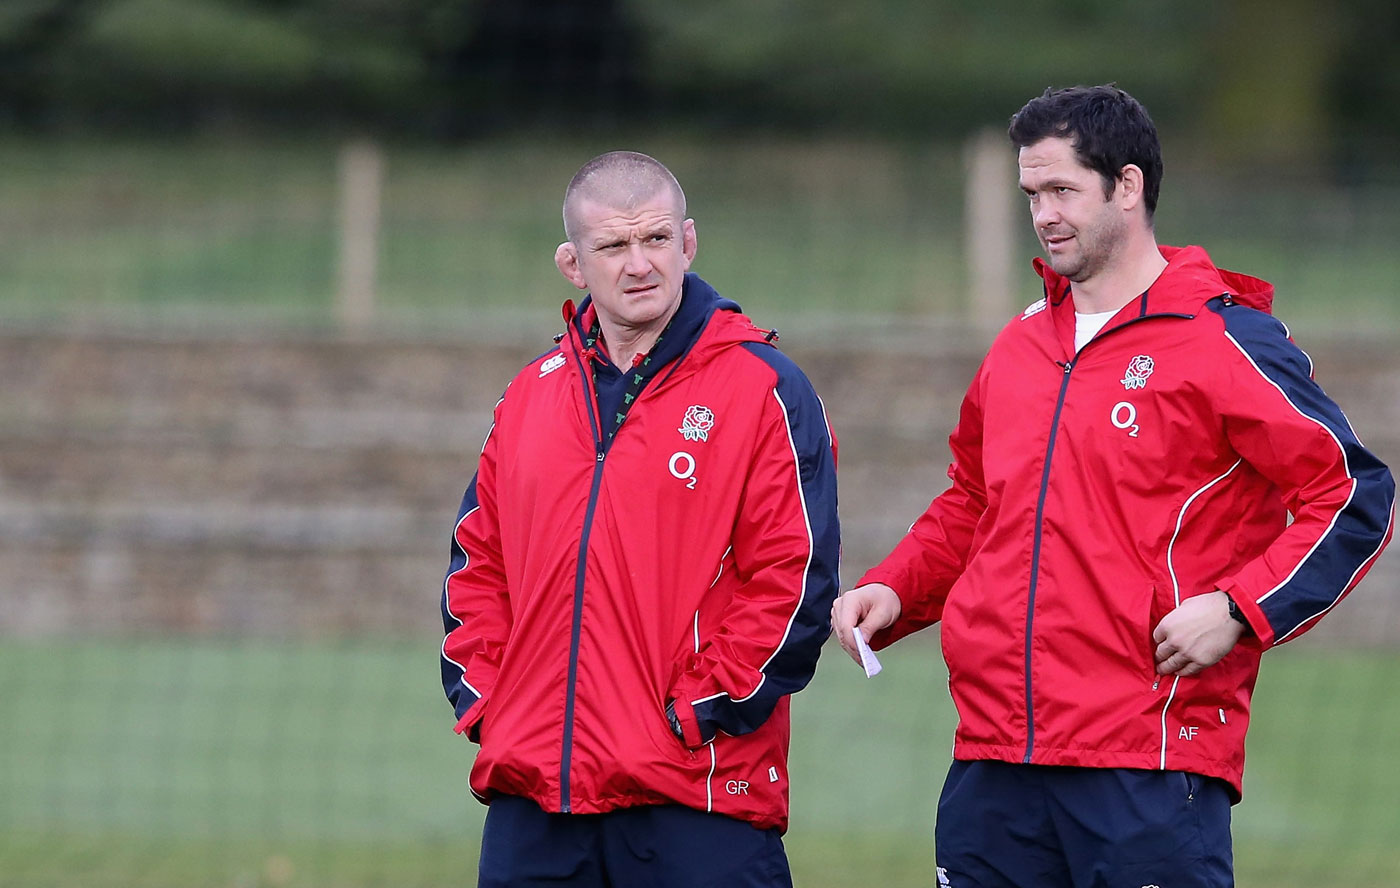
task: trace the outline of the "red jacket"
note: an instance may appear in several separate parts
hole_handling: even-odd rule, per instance
[[[1076,356],[1070,283],[1037,261],[1047,295],[1001,331],[972,382],[951,440],[951,483],[885,560],[860,580],[891,585],[904,605],[900,621],[871,640],[877,648],[938,620],[958,721],[954,757],[1039,764],[1184,770],[1224,779],[1240,792],[1250,699],[1262,651],[1305,632],[1358,582],[1392,534],[1394,484],[1385,466],[1363,448],[1344,416],[1311,377],[1311,362],[1270,314],[1271,285],[1214,267],[1203,249],[1163,247],[1169,266],[1147,292],[1121,309]],[[1192,678],[1156,675],[1152,633],[1158,621],[1185,598],[1217,589],[1231,594],[1254,631],[1220,662]]]
[[[677,803],[785,830],[788,816],[788,696],[808,683],[828,630],[838,559],[834,443],[820,402],[802,372],[766,340],[770,338],[693,274],[687,276],[683,303],[664,339],[668,353],[609,444],[601,434],[589,355],[568,305],[568,338],[520,372],[495,410],[495,421],[461,510],[443,594],[443,682],[459,718],[456,730],[481,738],[470,786],[484,800],[498,793],[530,797],[550,812],[597,813],[634,805]],[[664,708],[672,700],[686,739],[673,735]],[[581,320],[591,323],[592,309],[585,301]]]

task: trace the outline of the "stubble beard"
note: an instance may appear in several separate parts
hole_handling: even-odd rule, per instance
[[[1053,254],[1049,258],[1051,268],[1063,277],[1074,283],[1081,283],[1090,279],[1108,267],[1125,239],[1124,227],[1100,224],[1074,231],[1074,254],[1061,256],[1058,263]]]

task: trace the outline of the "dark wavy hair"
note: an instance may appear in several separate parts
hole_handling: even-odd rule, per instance
[[[1160,145],[1156,129],[1147,111],[1135,98],[1112,84],[1087,87],[1079,86],[1054,90],[1047,88],[1042,95],[1029,101],[1011,119],[1007,134],[1016,148],[1026,148],[1048,137],[1064,137],[1069,139],[1081,164],[1101,174],[1106,198],[1111,195],[1125,165],[1134,164],[1142,170],[1144,178],[1144,198],[1149,221],[1155,213],[1163,170]]]

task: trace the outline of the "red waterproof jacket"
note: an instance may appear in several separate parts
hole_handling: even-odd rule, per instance
[[[871,640],[876,648],[941,619],[942,645],[959,720],[953,757],[1053,765],[1185,770],[1226,780],[1240,794],[1250,699],[1263,650],[1304,633],[1357,583],[1392,535],[1394,483],[1387,469],[1361,445],[1343,414],[1312,379],[1311,362],[1270,314],[1273,287],[1257,279],[1217,269],[1201,247],[1161,248],[1169,266],[1147,292],[1121,309],[1076,356],[1070,285],[1037,259],[1047,295],[1001,331],[970,386],[952,439],[951,482],[888,557],[860,580],[894,587],[904,606],[900,621]],[[1193,678],[1156,675],[1152,633],[1159,620],[1185,598],[1219,589],[1232,595],[1253,631],[1222,660]]]
[[[481,742],[469,783],[484,801],[498,793],[529,797],[550,812],[594,813],[645,804],[679,804],[785,830],[788,817],[788,697],[812,677],[837,589],[838,536],[834,444],[822,406],[806,377],[750,321],[694,274],[686,276],[682,306],[665,337],[668,352],[609,443],[600,428],[590,355],[581,337],[593,318],[586,300],[577,323],[567,304],[568,332],[560,346],[525,366],[494,410],[494,423],[461,509],[443,593],[443,683],[463,731]],[[673,734],[664,709],[672,700],[685,740]]]

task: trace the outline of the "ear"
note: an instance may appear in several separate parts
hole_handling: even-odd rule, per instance
[[[697,252],[698,244],[695,225],[693,219],[685,219],[682,224],[683,235],[682,246],[682,252],[685,260],[683,270],[689,270]]]
[[[557,247],[554,258],[556,266],[562,275],[576,287],[581,290],[589,289],[581,270],[577,248],[571,241],[565,241]]]
[[[1116,186],[1117,195],[1122,209],[1131,210],[1143,204],[1144,194],[1144,174],[1140,167],[1134,164],[1128,164],[1123,167]]]

